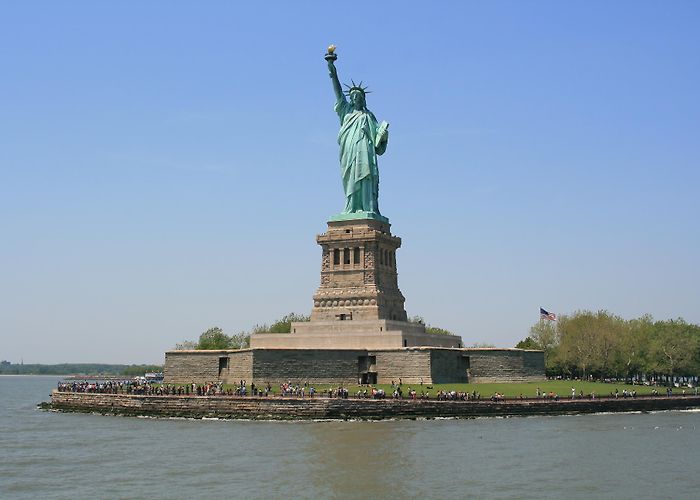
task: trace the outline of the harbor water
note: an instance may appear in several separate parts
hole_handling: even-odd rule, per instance
[[[48,412],[35,409],[38,402],[46,401],[59,378],[46,376],[0,376],[0,497],[4,499],[67,498],[400,498],[697,498],[700,485],[696,468],[700,458],[700,411],[537,417],[364,422],[277,422],[132,418]]]

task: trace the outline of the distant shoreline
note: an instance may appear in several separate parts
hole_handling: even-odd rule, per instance
[[[66,363],[46,364],[36,363],[14,364],[3,360],[0,364],[0,375],[46,375],[69,376],[95,378],[102,377],[123,377],[128,378],[148,372],[162,372],[162,365],[154,364],[121,364],[99,363]]]
[[[580,414],[591,413],[640,412],[700,408],[700,396],[685,395],[669,396],[642,396],[622,398],[570,399],[552,400],[548,399],[455,401],[394,399],[367,399],[265,397],[199,396],[157,396],[118,394],[63,392],[53,390],[50,402],[40,404],[39,408],[64,412],[95,413],[107,415],[193,418],[197,419],[206,418],[260,420],[368,420],[432,418],[461,418]]]

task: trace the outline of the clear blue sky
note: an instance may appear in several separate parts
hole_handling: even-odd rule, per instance
[[[164,351],[216,324],[232,334],[291,312],[309,313],[319,277],[320,249],[314,241],[329,216],[342,210],[333,95],[323,56],[328,43],[336,43],[341,81],[362,80],[373,90],[367,102],[378,119],[391,122],[389,149],[380,160],[380,207],[404,243],[396,258],[408,313],[461,334],[466,344],[483,341],[506,347],[525,337],[541,306],[560,314],[582,309],[606,309],[629,319],[644,314],[700,322],[700,5],[696,2],[449,2],[406,5],[402,2],[22,2],[0,3],[0,358],[18,362],[162,362]]]

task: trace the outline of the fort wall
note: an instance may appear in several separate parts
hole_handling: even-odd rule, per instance
[[[469,382],[476,383],[520,382],[540,380],[544,377],[544,354],[540,351],[531,351],[512,349],[484,349],[469,351]]]
[[[235,384],[242,380],[258,384],[279,384],[284,382],[345,385],[358,383],[364,377],[367,382],[386,384],[400,379],[405,383],[412,384],[486,382],[517,382],[544,379],[544,357],[542,351],[530,351],[518,349],[457,349],[433,347],[404,348],[375,350],[369,349],[260,349],[193,351],[170,351],[166,353],[164,373],[166,383],[201,383],[218,381]]]
[[[572,414],[604,412],[653,411],[686,409],[700,407],[700,396],[647,397],[608,399],[549,400],[463,401],[346,399],[309,398],[202,396],[150,396],[136,395],[62,392],[53,391],[50,403],[41,403],[40,408],[71,412],[99,413],[132,416],[242,419],[278,420],[337,419],[435,418],[439,417],[468,418],[487,416],[515,416]]]

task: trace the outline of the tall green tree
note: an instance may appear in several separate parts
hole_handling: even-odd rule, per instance
[[[700,330],[697,325],[690,325],[680,318],[676,320],[656,321],[652,330],[650,347],[651,367],[656,372],[673,377],[679,375],[689,375],[698,369],[698,352],[700,348]]]
[[[630,320],[626,322],[626,328],[621,332],[621,336],[619,340],[619,348],[613,364],[615,376],[619,378],[631,379],[651,372],[649,361],[649,355],[651,334],[653,330],[653,318],[649,315],[645,315],[639,318]]]
[[[230,336],[230,349],[242,349],[250,347],[250,334],[244,331],[237,334]]]
[[[197,349],[206,350],[229,349],[231,345],[231,339],[225,334],[221,328],[217,327],[212,327],[201,334],[197,345]]]
[[[534,324],[530,329],[528,337],[516,345],[516,348],[541,350],[544,352],[545,364],[545,369],[548,375],[558,375],[561,371],[561,364],[557,354],[557,350],[559,343],[559,339],[558,322],[541,319],[539,322]]]
[[[564,364],[584,378],[596,373],[601,376],[611,373],[615,359],[619,358],[620,340],[626,328],[624,320],[605,311],[601,310],[596,313],[588,311],[579,311],[571,316],[561,316],[559,320],[560,347],[558,353]]]
[[[560,332],[561,345],[558,353],[563,365],[572,373],[578,372],[582,378],[586,378],[590,371],[595,361],[595,337],[596,335],[593,314],[588,312],[580,312],[570,316],[560,315],[558,321],[558,325]]]
[[[540,321],[530,329],[530,335],[516,346],[522,348],[532,348],[544,350],[547,375],[571,375],[624,378],[629,379],[647,376],[664,375],[668,377],[696,375],[700,374],[700,326],[688,323],[681,319],[656,322],[649,314],[628,321],[606,311],[577,311],[570,315],[560,315],[558,322]]]
[[[178,350],[193,350],[197,349],[198,343],[198,342],[190,340],[186,340],[175,344],[175,349]]]
[[[546,356],[551,355],[553,351],[559,343],[559,334],[556,321],[545,320],[541,319],[540,321],[531,327],[529,336],[537,346],[537,348],[544,351]]]

